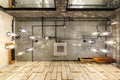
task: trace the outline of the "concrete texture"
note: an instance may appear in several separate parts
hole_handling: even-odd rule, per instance
[[[111,31],[111,36],[107,38],[109,39],[107,40],[112,40],[116,41],[116,44],[111,46],[108,46],[109,50],[110,48],[112,52],[111,54],[114,59],[116,59],[118,64],[120,64],[120,9],[117,9],[113,14],[111,17],[111,21],[117,21],[117,24],[113,25],[108,27],[108,30]]]
[[[102,56],[106,56],[102,53],[97,53],[91,52],[89,48],[91,47],[96,48],[103,48],[106,46],[103,44],[104,38],[100,39],[96,39],[96,44],[92,44],[86,43],[83,42],[83,37],[81,36],[86,36],[87,38],[89,37],[91,32],[95,32],[96,30],[96,26],[99,25],[99,30],[101,31],[105,31],[105,29],[106,21],[66,21],[65,24],[65,26],[57,27],[57,35],[58,39],[61,38],[82,38],[77,40],[73,39],[66,40],[62,39],[61,41],[66,42],[68,46],[67,53],[68,51],[68,55],[64,57],[58,57],[54,56],[54,44],[55,40],[51,39],[53,40],[38,39],[39,41],[37,43],[33,41],[33,47],[36,49],[33,52],[33,59],[34,61],[47,60],[77,60],[78,57],[87,57]],[[22,52],[22,50],[25,54],[16,57],[18,61],[31,61],[32,59],[32,52],[26,53],[25,50],[27,48],[32,47],[32,40],[29,40],[28,37],[30,35],[32,35],[32,26],[39,25],[38,27],[34,27],[33,30],[33,35],[42,37],[41,32],[42,32],[41,27],[41,21],[31,21],[27,20],[29,21],[16,21],[16,33],[21,35],[21,37],[20,39],[16,39],[16,43],[18,47],[16,49],[16,56],[18,52]],[[55,35],[55,30],[54,26],[50,27],[46,26],[45,28],[44,26],[44,34],[45,36],[54,37]],[[43,22],[43,25],[53,25],[56,23],[53,21],[47,21]],[[20,27],[24,29],[28,30],[28,33],[20,33],[17,31]],[[82,46],[75,46],[72,44],[82,44]],[[57,22],[57,26],[58,25],[62,24],[62,22]]]

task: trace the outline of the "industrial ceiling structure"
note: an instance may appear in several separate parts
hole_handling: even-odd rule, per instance
[[[8,13],[17,18],[32,18],[49,17],[59,17],[57,18],[66,17],[71,17],[88,18],[105,18],[109,17],[116,8],[119,8],[119,2],[120,4],[119,0],[115,0],[117,1],[115,2],[111,0],[99,0],[95,1],[102,2],[98,4],[99,3],[94,3],[94,0],[92,0],[88,2],[86,1],[88,0],[48,0],[50,1],[46,0],[36,0],[29,2],[28,1],[24,2],[24,0],[13,0],[15,1],[13,5],[13,8],[7,8],[3,6],[2,10],[3,10]],[[118,6],[115,6],[116,5]]]

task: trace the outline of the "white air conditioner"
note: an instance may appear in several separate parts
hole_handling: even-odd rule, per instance
[[[67,43],[54,43],[54,56],[67,56]]]

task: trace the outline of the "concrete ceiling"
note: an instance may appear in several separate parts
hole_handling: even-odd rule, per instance
[[[50,10],[52,11],[48,10],[5,10],[5,12],[6,12],[17,18],[33,18],[48,17],[72,17],[87,18],[108,18],[113,12],[114,11],[106,10],[101,11],[103,10],[98,10],[94,11],[96,10],[91,11],[93,10],[86,11],[88,10],[83,11],[85,10],[79,11],[81,10],[77,11],[79,10],[75,11],[66,11],[67,1],[68,0],[56,0],[56,10]]]

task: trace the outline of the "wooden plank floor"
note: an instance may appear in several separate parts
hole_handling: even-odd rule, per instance
[[[1,70],[0,71],[0,80],[120,80],[120,69],[116,68],[114,65],[110,64],[105,64],[89,63],[81,63],[77,61],[42,61],[40,62],[19,62],[9,66]]]

